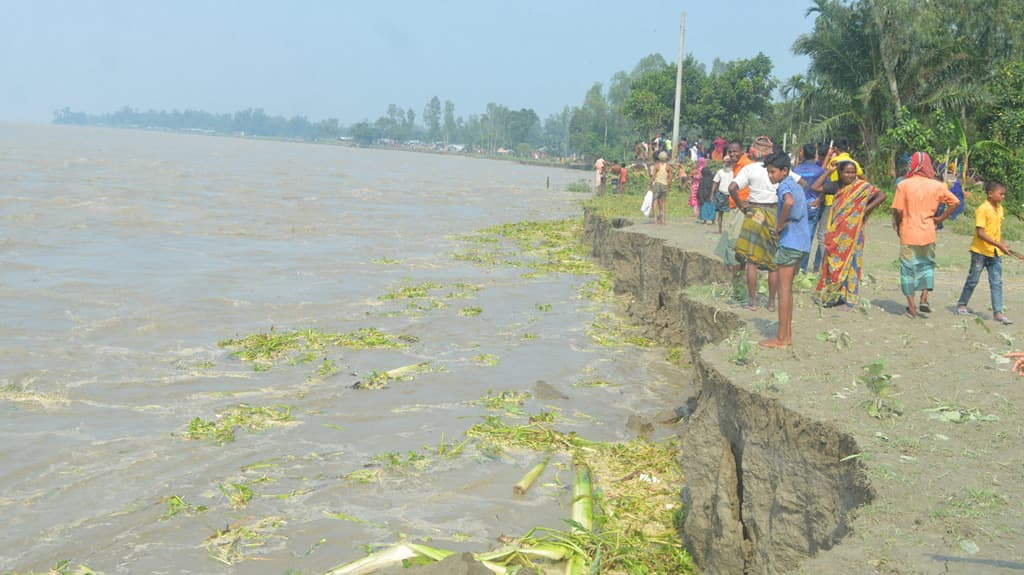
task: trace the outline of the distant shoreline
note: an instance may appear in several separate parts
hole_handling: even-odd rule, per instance
[[[589,166],[582,162],[568,163],[522,158],[510,155],[500,155],[480,154],[469,152],[453,152],[433,149],[423,146],[384,145],[376,144],[362,144],[351,141],[336,139],[316,139],[312,140],[290,137],[249,135],[242,133],[228,133],[195,129],[179,130],[155,127],[127,126],[115,126],[100,124],[55,123],[51,122],[44,124],[26,124],[6,123],[9,125],[83,128],[93,128],[175,134],[195,136],[220,137],[249,140],[270,141],[380,150],[414,152],[453,157],[462,157],[516,162],[525,165],[544,167],[554,167],[573,170],[590,170]]]

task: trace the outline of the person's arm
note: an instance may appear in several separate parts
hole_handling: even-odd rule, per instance
[[[782,232],[788,224],[789,217],[794,201],[791,192],[785,192],[780,214],[777,219],[775,233],[776,238],[780,237]]]
[[[811,186],[811,189],[819,194],[823,194],[823,187],[825,183],[829,178],[836,170],[834,166],[825,170],[815,181]]]
[[[873,194],[866,205],[865,212],[865,219],[869,216],[877,206],[884,202],[887,196],[885,192],[876,187]]]
[[[897,234],[897,238],[901,238],[900,228],[903,218],[903,214],[902,210],[893,209],[892,218],[892,223],[893,227]]]
[[[1003,241],[997,241],[988,234],[983,227],[979,226],[975,228],[977,236],[984,241],[994,246],[1003,252],[1009,254],[1014,255],[1020,258],[1021,256],[1012,252],[1012,251]]]
[[[1005,357],[1015,360],[1011,368],[1011,371],[1021,376],[1024,376],[1024,352],[1020,351],[1017,351],[1006,354]]]
[[[729,184],[729,194],[731,198],[734,203],[741,211],[745,212],[746,210],[741,199],[738,194],[740,188],[739,187],[735,179]]]
[[[950,191],[946,190],[944,195],[942,197],[942,203],[946,205],[946,209],[939,215],[932,218],[936,226],[939,225],[952,215],[952,214],[960,204],[960,200]]]

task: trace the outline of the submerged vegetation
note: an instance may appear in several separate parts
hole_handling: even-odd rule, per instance
[[[332,348],[345,348],[354,350],[386,348],[391,349],[402,348],[417,340],[409,336],[393,336],[372,327],[359,329],[345,333],[324,332],[316,329],[310,329],[279,332],[273,326],[269,332],[252,334],[241,338],[227,339],[218,342],[218,346],[233,350],[231,355],[246,362],[252,362],[256,371],[265,371],[287,358],[293,363],[309,363],[323,359],[317,371],[320,376],[330,376],[337,371],[329,360],[322,355]]]
[[[590,441],[570,429],[590,417],[576,411],[570,417],[551,405],[531,414],[525,409],[537,400],[529,391],[489,391],[473,403],[490,413],[455,440],[442,435],[439,443],[420,448],[380,452],[338,477],[360,485],[422,480],[440,461],[466,456],[490,459],[530,458],[530,468],[509,478],[509,488],[519,497],[552,496],[562,489],[560,473],[572,466],[574,474],[571,517],[566,517],[564,530],[533,529],[517,538],[502,539],[502,547],[474,555],[488,567],[510,573],[529,567],[564,568],[570,573],[691,573],[694,569],[673,527],[682,508],[679,493],[683,478],[675,461],[678,447],[674,441],[650,442],[644,439],[612,443]],[[593,261],[580,241],[582,219],[571,219],[498,225],[459,238],[470,247],[450,254],[453,259],[487,267],[503,266],[519,270],[526,279],[564,273],[584,278],[577,289],[580,299],[603,303],[616,300],[610,275]],[[283,364],[312,364],[322,379],[341,371],[332,350],[402,349],[417,340],[369,327],[341,334],[313,329],[260,333],[219,342],[238,359],[252,363],[257,371]],[[470,299],[483,287],[466,283],[416,282],[406,279],[377,296],[375,305],[386,307],[383,316],[416,316],[442,309],[452,317],[472,318],[485,312],[480,305],[449,306],[452,300]],[[184,436],[223,444],[234,440],[237,430],[256,431],[291,421],[291,407],[280,405],[260,408],[242,405],[224,411],[211,421],[194,418]],[[274,537],[283,520],[277,516],[245,520],[215,532],[205,543],[211,558],[229,565],[244,560]],[[403,540],[328,573],[336,574],[368,573],[392,562],[411,564],[441,560],[452,552],[411,542]],[[585,330],[591,342],[603,346],[650,346],[653,342],[620,315],[603,311],[603,306],[590,306],[595,318]],[[269,460],[244,467],[245,477],[218,480],[221,505],[235,510],[247,507],[256,496],[254,484],[284,473],[279,461]],[[422,361],[387,370],[370,370],[350,387],[358,389],[384,389],[393,383],[442,369],[432,361]],[[175,496],[168,500],[167,516],[197,513],[204,509]],[[495,367],[502,358],[477,348],[467,363]],[[541,336],[518,323],[507,333],[527,341]],[[614,385],[592,376],[582,387]],[[534,312],[551,313],[552,303],[537,303]],[[279,497],[308,492],[300,488]],[[339,512],[335,518],[359,521]]]
[[[240,428],[250,432],[260,431],[275,426],[284,425],[292,421],[291,406],[278,404],[266,407],[255,407],[247,405],[234,406],[218,414],[215,420],[205,421],[198,417],[192,420],[183,436],[187,439],[209,439],[221,444],[235,441],[235,431]]]
[[[474,554],[475,559],[497,572],[513,573],[520,568],[547,568],[564,563],[566,573],[628,573],[675,574],[694,573],[693,563],[677,537],[677,529],[683,509],[678,493],[683,481],[676,459],[678,446],[675,440],[652,442],[642,439],[612,443],[588,441],[574,433],[555,429],[556,415],[546,411],[529,416],[517,412],[488,416],[465,432],[467,438],[449,453],[459,454],[468,441],[481,452],[528,452],[544,456],[512,488],[516,496],[529,497],[529,488],[545,474],[553,455],[573,462],[575,470],[572,494],[572,513],[564,530],[534,529],[520,537],[506,539],[499,549]],[[451,551],[421,546],[420,551],[409,550],[410,543],[404,541],[327,572],[335,575],[366,573],[413,558],[418,562],[440,561]],[[432,463],[433,450],[382,453],[367,467],[348,476],[363,482],[381,481],[388,473],[409,474],[425,472]],[[481,401],[495,407],[524,396],[488,393]]]

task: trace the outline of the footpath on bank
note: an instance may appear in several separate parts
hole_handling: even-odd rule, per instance
[[[933,314],[914,320],[903,315],[905,300],[898,287],[898,242],[884,215],[868,223],[860,306],[853,309],[823,309],[814,303],[813,284],[808,278],[795,296],[794,345],[786,350],[760,349],[755,342],[775,335],[775,312],[746,310],[734,302],[729,270],[712,254],[718,238],[714,228],[678,218],[661,227],[644,218],[608,218],[589,210],[584,241],[615,279],[615,291],[632,295],[631,314],[645,324],[651,337],[690,349],[696,393],[692,415],[679,424],[682,441],[680,464],[686,477],[684,538],[691,553],[705,573],[1007,573],[1024,571],[1024,430],[1019,419],[1024,403],[1024,382],[1012,375],[1003,353],[1023,347],[1021,325],[1004,326],[992,321],[986,281],[977,288],[972,303],[976,317],[955,315],[953,308],[967,272],[969,236],[939,232]],[[1004,297],[1010,318],[1023,312],[1024,265],[1004,263]]]

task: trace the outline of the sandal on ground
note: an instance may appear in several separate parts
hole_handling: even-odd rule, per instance
[[[927,313],[931,313],[931,309],[929,304],[927,303],[921,303],[918,305],[918,309],[920,312]]]
[[[909,307],[905,307],[904,316],[910,319],[915,319],[918,317],[912,313]]]
[[[1012,325],[1014,322],[1004,315],[1001,314],[994,317],[994,320],[999,323],[1005,325]]]
[[[967,308],[965,307],[957,307],[956,312],[959,315],[969,316],[974,314]]]

